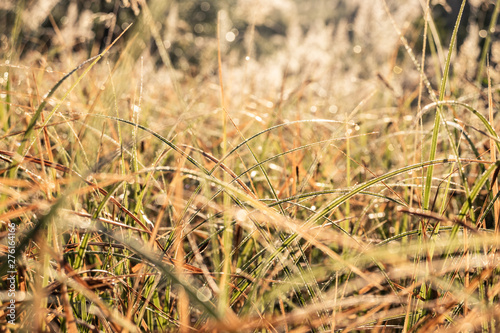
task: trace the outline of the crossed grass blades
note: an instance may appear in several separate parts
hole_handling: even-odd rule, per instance
[[[245,3],[169,3],[129,1],[108,11],[94,9],[94,16],[82,15],[66,2],[46,14],[56,34],[50,38],[55,51],[25,40],[28,35],[42,37],[21,24],[32,6],[6,7],[14,17],[2,60],[0,119],[1,136],[0,221],[2,290],[6,288],[7,221],[16,223],[16,324],[6,323],[7,294],[1,292],[0,323],[2,330],[89,332],[184,331],[240,332],[407,331],[495,331],[499,329],[499,223],[498,184],[500,141],[496,129],[498,43],[494,33],[500,2],[460,1],[452,29],[440,29],[439,18],[431,15],[438,5],[432,3],[338,2],[339,17],[325,19],[320,0],[316,9],[292,0],[251,6]],[[90,36],[84,17],[104,18],[111,29],[102,44],[86,42],[87,52],[76,37],[62,45],[59,36]],[[158,23],[163,9],[184,28],[172,32]],[[279,20],[287,32],[264,38]],[[190,43],[207,51],[194,60],[189,50]],[[205,15],[199,23],[188,21],[186,12],[197,18],[196,8]],[[132,18],[133,24],[121,24],[120,17]],[[460,37],[460,26],[467,25],[466,37]],[[55,14],[67,8],[65,21]],[[129,16],[117,16],[118,10],[129,10]],[[491,17],[486,24],[474,18]]]

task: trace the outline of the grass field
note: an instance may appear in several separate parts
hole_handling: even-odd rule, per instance
[[[0,28],[0,331],[66,332],[500,332],[500,206],[498,184],[500,142],[498,110],[500,87],[500,42],[496,24],[500,0],[440,1],[339,0],[169,1],[155,0],[101,1],[3,1],[0,6]]]

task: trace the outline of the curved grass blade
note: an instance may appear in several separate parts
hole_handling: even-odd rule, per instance
[[[480,179],[475,181],[472,190],[470,194],[470,198],[467,198],[460,211],[458,216],[461,219],[465,218],[466,214],[470,211],[472,203],[475,200],[481,189],[488,180],[492,173],[500,167],[500,161],[497,161],[489,167],[482,175]],[[456,227],[455,232],[459,229]]]
[[[360,185],[348,193],[333,201],[324,208],[319,211],[306,221],[304,225],[305,227],[313,225],[321,219],[326,217],[331,212],[342,204],[347,200],[369,187],[377,183],[403,173],[416,169],[432,165],[450,163],[456,163],[456,159],[439,159],[441,160],[428,161],[412,165],[396,170],[375,178]],[[269,257],[266,265],[276,258],[286,247],[289,244],[299,236],[298,233],[291,234],[284,243]],[[487,163],[489,162],[477,161],[483,163]],[[463,159],[461,160],[465,161],[467,160]],[[475,188],[473,192],[475,194]]]
[[[57,82],[44,99],[36,111],[29,124],[23,137],[22,143],[18,150],[18,154],[23,154],[26,150],[26,142],[33,141],[31,138],[36,123],[40,117],[42,112],[46,105],[48,100],[62,84],[63,82],[75,72],[86,64],[92,62],[86,70],[80,75],[76,81],[65,94],[61,100],[53,109],[43,123],[42,128],[47,125],[52,117],[72,91],[86,75],[90,70],[109,50],[125,33],[129,29],[132,24],[125,28],[121,34],[101,53],[85,61],[76,67]],[[28,145],[31,146],[32,142]]]
[[[191,300],[205,310],[205,312],[215,319],[221,320],[220,316],[216,308],[208,301],[203,300],[199,298],[197,293],[187,280],[185,280],[176,274],[174,269],[164,264],[160,257],[148,251],[137,243],[135,243],[131,240],[127,240],[117,233],[112,233],[101,225],[98,225],[99,232],[106,235],[124,245],[137,255],[155,266],[166,278],[171,279],[173,283],[183,288]]]
[[[255,161],[259,167],[265,178],[271,192],[276,201],[280,200],[274,188],[266,171],[262,166],[259,161],[256,155],[251,148],[248,143],[251,140],[256,137],[273,129],[282,127],[285,124],[279,124],[256,134],[248,139],[245,140],[228,153],[222,158],[220,162],[215,165],[210,172],[211,173],[217,169],[219,165],[221,165],[224,159],[231,155],[231,153],[235,151],[243,145],[246,145]],[[304,268],[299,264],[299,260],[295,258],[292,251],[289,252],[292,257],[293,262],[295,262],[300,274],[303,275],[304,273]],[[312,299],[316,298],[316,293],[308,283],[307,288],[308,292]],[[300,292],[297,289],[296,293],[299,297],[299,301],[302,306],[305,306],[305,300]],[[283,266],[285,272],[289,278],[293,278],[292,277],[291,273],[287,266]],[[280,231],[279,236],[283,243],[287,237]],[[278,205],[281,212],[284,217],[286,216],[285,211],[280,203]],[[307,260],[305,260],[306,266],[310,271],[310,267]],[[302,248],[300,244],[297,244],[301,253],[303,254]],[[326,121],[321,119],[319,120],[311,120],[316,122],[319,121]],[[306,122],[304,121],[297,121],[291,123]],[[315,285],[319,291],[319,287],[316,282]],[[336,121],[331,121],[331,120],[327,122],[338,122]],[[305,258],[305,254],[303,257]]]
[[[477,225],[481,225],[483,223],[487,216],[494,206],[495,202],[500,198],[500,190],[492,199],[482,214],[482,215],[479,220],[478,219]]]
[[[348,193],[335,200],[319,211],[305,222],[306,225],[310,225],[314,224],[327,215],[333,210],[339,206],[347,200],[369,187],[370,187],[379,182],[393,177],[400,174],[405,173],[412,170],[425,167],[429,167],[438,164],[455,163],[458,161],[455,159],[439,159],[437,160],[427,161],[404,167],[390,172],[359,185],[354,189]],[[473,160],[473,162],[485,163],[489,163],[489,162]],[[472,161],[465,159],[460,159],[463,161]]]
[[[296,200],[327,194],[349,192],[349,190],[342,190],[327,190],[312,192],[305,193],[294,196],[279,200],[279,202],[272,202],[267,206],[272,207],[280,203],[294,203],[290,201]],[[405,206],[407,204],[392,198],[378,193],[365,191],[361,191],[360,194],[362,194],[381,198],[395,203],[399,205]]]
[[[294,148],[284,152],[275,155],[271,157],[252,166],[241,173],[232,180],[229,184],[231,184],[235,181],[239,181],[241,177],[256,168],[268,162],[277,158],[293,152],[308,148],[309,147],[329,142],[333,140],[340,140],[346,138],[344,137],[340,138],[332,139],[320,141],[309,144]],[[192,221],[198,213],[208,205],[208,203],[206,203],[197,210],[191,217],[188,222],[189,225]],[[222,190],[218,190],[207,202],[213,201],[212,200],[219,195]]]
[[[67,173],[71,173],[75,175],[88,185],[97,189],[101,194],[105,196],[108,194],[107,191],[93,183],[85,179],[85,177],[81,175],[77,172],[63,165],[38,158],[27,155],[24,157],[24,161],[27,161],[38,164],[44,164],[46,167],[50,167],[62,172]],[[122,211],[130,217],[143,228],[145,232],[150,233],[152,232],[142,223],[138,217],[137,217],[131,212],[121,204],[112,196],[108,199]],[[0,154],[5,156],[14,157],[16,154],[12,152],[0,150]],[[161,246],[157,241],[157,244],[161,247]]]
[[[81,68],[86,64],[94,60],[101,55],[97,55],[84,61],[64,76],[53,86],[35,112],[28,125],[26,130],[24,132],[23,138],[22,140],[23,144],[30,138],[33,131],[37,122],[41,115],[41,113],[45,107],[48,101],[59,87],[61,86],[64,81],[68,78],[75,72]],[[21,153],[24,151],[24,147],[22,144],[17,153]],[[39,128],[43,128],[43,126],[48,124],[48,123],[41,126],[36,126]]]
[[[439,93],[439,102],[443,101],[444,99],[451,63],[451,58],[457,37],[458,30],[464,9],[467,0],[463,0],[459,12],[453,31],[444,70]],[[429,160],[434,160],[436,155],[438,137],[441,121],[441,108],[439,108],[435,116],[430,151],[429,156]],[[426,176],[423,197],[423,209],[428,210],[430,204],[431,188],[434,168],[433,165],[429,165]]]
[[[478,117],[485,127],[489,133],[489,137],[495,141],[497,149],[500,149],[500,139],[495,131],[487,119],[481,113],[476,110],[471,106],[465,103],[459,101],[453,100],[434,102],[427,105],[422,109],[422,114],[426,112],[432,108],[437,107],[443,105],[452,105],[461,106],[465,108],[471,112]]]
[[[63,196],[56,201],[51,207],[48,213],[44,215],[37,221],[35,223],[34,227],[28,231],[21,239],[15,249],[15,255],[16,259],[20,256],[24,249],[28,246],[31,241],[37,237],[37,236],[50,221],[57,216],[58,211],[62,207],[65,202],[66,196]],[[8,263],[7,256],[0,257],[0,262],[4,262],[0,267],[0,276],[4,276],[8,270]]]
[[[234,181],[236,181],[245,192],[249,195],[255,197],[253,198],[257,198],[253,192],[251,190],[233,171],[223,163],[220,163],[221,168],[234,179],[228,184],[230,184]],[[219,163],[218,159],[212,155],[200,149],[187,145],[181,145],[186,148],[189,148],[190,150],[199,152],[201,154],[207,159],[215,163]]]
[[[271,192],[276,201],[280,200],[279,199],[278,195],[272,183],[271,182],[267,172],[260,163],[256,155],[249,145],[247,139],[244,142],[251,154],[255,161],[258,165],[265,178]],[[313,286],[307,283],[306,288],[308,293],[313,302],[316,298],[316,293],[312,286],[319,290],[319,286],[315,279]],[[300,263],[298,259],[297,260],[293,252],[294,251],[290,251],[290,255],[293,261],[298,269],[300,275],[304,277],[305,270]],[[305,299],[300,290],[297,289],[294,291],[300,302],[301,306],[305,307],[306,303]],[[311,270],[309,263],[305,255],[301,245],[297,243],[297,245],[303,258],[307,269]],[[283,269],[288,278],[292,280],[293,276],[291,270],[285,265],[283,265]],[[283,243],[287,236],[280,230],[279,237]],[[285,211],[281,204],[277,204],[280,210],[283,217],[286,217]],[[217,166],[222,164],[222,162],[217,164],[212,170],[216,170]],[[229,154],[223,157],[224,158],[230,155]],[[320,316],[319,312],[317,316]],[[262,270],[263,275],[264,270]],[[252,293],[255,295],[257,293]]]
[[[276,125],[268,128],[262,131],[257,133],[235,146],[235,147],[219,160],[219,163],[214,166],[210,171],[210,174],[219,167],[221,163],[222,163],[233,153],[244,145],[245,145],[250,141],[259,136],[275,129],[300,123],[310,123],[308,122],[317,123],[334,123],[345,124],[345,122],[338,121],[334,120],[322,119],[312,119],[310,120],[303,120],[293,121]]]
[[[91,236],[91,232],[86,232],[81,242],[79,247],[73,269],[77,270],[81,268],[83,264],[85,253]],[[113,187],[111,191],[108,192],[98,206],[92,217],[93,220],[97,220],[101,211],[105,208],[104,207],[113,195],[116,190],[120,187],[123,181],[116,183]]]
[[[191,156],[187,154],[181,149],[172,142],[168,140],[156,132],[140,124],[124,119],[112,116],[105,115],[99,114],[87,114],[90,116],[109,119],[124,123],[138,128],[149,133],[167,145],[187,159],[191,163],[206,174],[210,176],[210,172]]]

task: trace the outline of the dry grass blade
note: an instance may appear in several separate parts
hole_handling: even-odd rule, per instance
[[[319,1],[182,1],[142,0],[87,2],[68,0],[32,0],[0,4],[0,323],[0,332],[258,332],[414,332],[455,331],[496,332],[500,326],[499,192],[500,152],[499,120],[495,113],[500,95],[500,40],[494,30],[500,10],[500,1],[375,1],[357,0]]]
[[[476,227],[468,224],[458,218],[453,218],[455,219],[450,220],[438,214],[426,211],[420,209],[410,208],[411,209],[400,207],[402,208],[398,208],[399,211],[405,213],[425,218],[434,220],[439,222],[448,223],[461,226],[475,233],[479,232]]]

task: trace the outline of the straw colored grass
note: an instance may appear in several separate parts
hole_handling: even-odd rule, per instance
[[[456,5],[429,1],[237,1],[172,1],[48,2],[34,0],[17,3],[7,1],[0,11],[0,45],[0,330],[58,332],[431,332],[494,332],[500,329],[499,221],[498,184],[500,142],[497,117],[500,47],[495,30],[500,1],[463,1]]]

